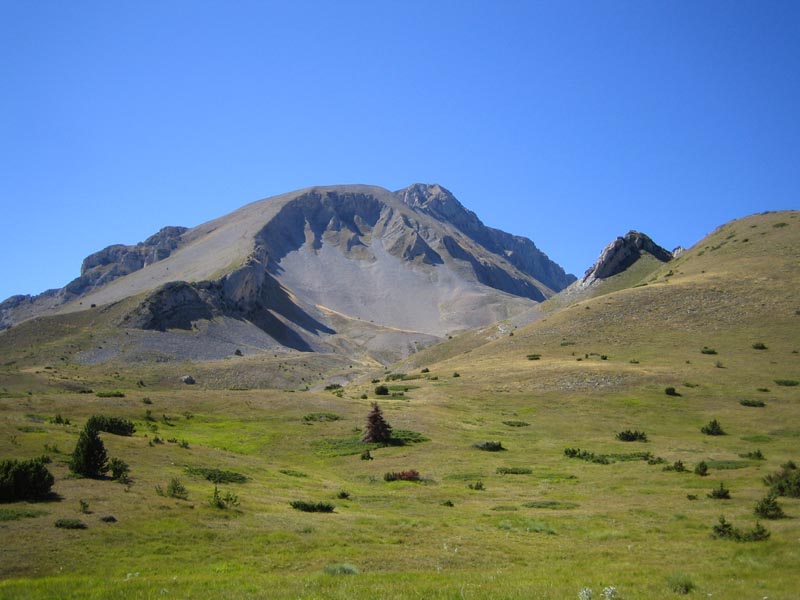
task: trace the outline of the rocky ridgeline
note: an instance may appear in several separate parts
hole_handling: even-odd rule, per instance
[[[641,258],[643,251],[662,262],[668,262],[673,259],[673,254],[657,244],[648,236],[640,232],[630,231],[624,237],[619,237],[608,245],[602,252],[595,264],[586,272],[580,283],[580,287],[587,287],[597,280],[604,279],[623,272]]]

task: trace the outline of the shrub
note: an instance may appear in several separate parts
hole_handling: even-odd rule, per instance
[[[708,466],[705,461],[701,461],[695,466],[694,473],[700,476],[706,476],[708,473]]]
[[[479,450],[495,452],[498,451],[503,451],[507,450],[503,447],[501,442],[489,441],[484,441],[473,444],[473,447],[479,449]]]
[[[765,460],[765,457],[760,449],[755,449],[757,450],[741,454],[740,455],[741,457],[754,460]]]
[[[770,493],[766,496],[757,502],[754,509],[755,515],[766,519],[777,519],[784,518],[786,515],[777,501],[777,498],[774,494]]]
[[[456,372],[453,373],[453,378],[457,378],[460,377],[460,373]]]
[[[132,421],[116,417],[109,417],[101,415],[94,415],[87,420],[86,427],[91,427],[98,431],[105,432],[116,435],[125,436],[131,436],[135,431],[135,426]]]
[[[765,402],[761,400],[756,400],[747,399],[739,401],[741,405],[749,407],[762,407],[766,406]]]
[[[664,467],[663,470],[666,471],[682,472],[686,472],[687,470],[684,464],[681,460],[676,460],[672,465]]]
[[[66,418],[63,418],[61,414],[57,414],[56,416],[50,419],[50,424],[55,424],[70,425],[70,419]]]
[[[21,461],[12,459],[0,461],[0,502],[9,502],[38,499],[45,497],[49,494],[54,481],[54,477],[45,466],[45,462],[42,457],[34,459]]]
[[[701,351],[702,354],[711,355],[715,355],[718,353],[715,349],[707,347],[705,347],[705,345]]]
[[[345,490],[341,490],[336,495],[337,499],[340,499],[345,500],[350,498],[350,493]]]
[[[335,507],[332,504],[324,502],[314,502],[298,501],[296,500],[289,503],[293,509],[305,512],[316,512],[329,513],[333,512]]]
[[[362,442],[375,443],[389,443],[392,438],[392,428],[385,420],[381,410],[377,403],[373,401],[372,408],[367,417],[367,422],[365,432],[362,438]]]
[[[503,424],[512,427],[525,427],[530,425],[530,423],[523,421],[512,420],[508,421],[503,421]]]
[[[773,381],[779,386],[792,387],[797,386],[800,382],[796,381],[797,380],[783,379],[777,379]]]
[[[125,393],[119,390],[113,390],[111,391],[100,391],[96,393],[96,396],[100,398],[121,398],[125,397]]]
[[[636,430],[633,431],[629,430],[625,430],[616,434],[616,439],[627,442],[634,441],[638,441],[647,442],[647,436],[645,432]]]
[[[535,353],[531,354],[528,354],[527,357],[528,360],[540,360],[541,356],[541,354]]]
[[[421,370],[421,373],[426,374],[430,372],[430,369],[426,367]]]
[[[721,481],[719,487],[712,490],[707,496],[713,499],[731,499],[730,492],[727,488],[726,489]]]
[[[337,414],[328,412],[315,412],[304,415],[302,418],[303,421],[308,423],[311,422],[321,422],[336,421],[341,419],[341,416]]]
[[[496,469],[496,473],[501,475],[510,474],[530,474],[533,472],[531,468],[517,467],[499,467]]]
[[[186,470],[189,474],[205,478],[207,480],[217,484],[224,483],[245,483],[249,480],[245,475],[232,471],[214,468],[198,467],[188,467],[187,465]]]
[[[384,474],[384,480],[388,482],[397,481],[411,481],[416,482],[422,480],[419,472],[413,469],[396,472],[388,472]]]
[[[370,450],[366,450],[360,455],[361,460],[374,460],[370,452]]]
[[[486,489],[482,481],[480,480],[477,481],[468,485],[469,489],[471,489],[477,491],[483,491]]]
[[[326,385],[324,389],[328,391],[338,390],[342,388],[342,385],[338,383],[333,383]]]
[[[121,459],[114,457],[116,458],[111,458],[108,465],[113,479],[125,483],[128,481],[129,465]]]
[[[70,469],[75,473],[91,478],[100,478],[108,469],[108,459],[105,447],[96,430],[87,423],[80,435],[72,456],[70,463]]]
[[[565,456],[572,458],[576,458],[598,464],[611,464],[611,460],[608,456],[602,455],[597,455],[592,452],[586,450],[582,450],[578,448],[566,448],[564,451]]]
[[[671,591],[678,594],[689,594],[695,589],[695,585],[691,579],[687,574],[678,572],[680,573],[674,573],[668,576],[667,581],[667,585],[670,590]]]
[[[388,387],[384,384],[382,384],[375,387],[374,390],[375,395],[382,396],[384,396],[389,395],[390,391]]]
[[[228,491],[223,494],[222,495],[215,484],[212,496],[209,502],[212,508],[225,509],[240,505],[238,496],[232,492]]]
[[[55,527],[59,528],[68,529],[87,529],[87,526],[83,522],[78,519],[68,518],[64,518],[62,519],[58,519],[55,523]]]
[[[747,531],[743,531],[735,527],[730,523],[725,520],[724,516],[720,516],[718,524],[713,526],[712,531],[713,536],[719,539],[728,539],[741,542],[756,541],[762,541],[770,538],[770,532],[757,521],[753,529]]]
[[[767,346],[763,343],[761,342],[757,342],[752,344],[752,348],[758,350],[766,350]]]
[[[669,386],[665,388],[665,394],[669,396],[680,396],[680,395],[676,390],[676,388],[672,386]]]
[[[714,419],[706,425],[701,428],[701,432],[707,435],[715,436],[726,435],[719,422],[715,419]]]
[[[794,462],[790,461],[783,465],[780,471],[764,478],[764,482],[769,486],[771,492],[778,496],[782,496],[800,498],[800,472]]]

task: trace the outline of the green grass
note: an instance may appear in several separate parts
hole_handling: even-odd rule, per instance
[[[0,389],[0,457],[26,459],[41,455],[45,444],[61,448],[51,464],[57,497],[45,502],[2,504],[0,514],[26,514],[0,525],[0,545],[15,549],[0,560],[0,598],[373,599],[575,599],[582,588],[614,585],[625,599],[674,598],[689,581],[692,596],[741,600],[795,597],[800,506],[794,498],[780,499],[788,518],[769,522],[770,539],[753,543],[712,539],[711,530],[721,513],[744,532],[755,530],[754,505],[769,492],[762,479],[791,459],[799,463],[800,411],[794,388],[772,383],[798,374],[796,356],[798,256],[795,221],[785,215],[759,215],[744,254],[735,252],[733,239],[704,255],[745,223],[734,223],[653,275],[658,279],[642,287],[618,289],[564,308],[494,341],[473,331],[413,356],[395,370],[411,373],[426,365],[440,379],[415,379],[413,398],[380,400],[385,415],[404,444],[383,447],[358,441],[371,401],[359,399],[382,369],[344,386],[342,397],[293,384],[270,356],[251,370],[285,378],[269,390],[247,378],[247,390],[230,390],[244,375],[236,370],[244,361],[189,365],[161,364],[82,366],[68,359],[45,371],[51,354],[88,342],[89,317],[74,316],[0,333]],[[66,463],[81,428],[47,423],[57,413],[81,424],[94,413],[134,420],[138,429],[131,438],[100,434],[110,454],[130,464],[131,484],[72,478]],[[224,483],[219,492],[236,491],[240,503],[223,511],[208,506],[215,484],[199,472],[187,477],[187,467],[237,473],[247,478],[246,484]],[[625,428],[648,431],[647,451],[671,464],[681,460],[691,472],[667,473],[613,437]],[[189,493],[186,500],[159,496],[154,489],[179,476]],[[564,447],[583,448],[614,460],[604,465],[567,458]],[[383,473],[412,469],[424,474],[425,483],[383,482]],[[187,389],[171,382],[190,368],[215,384]],[[293,510],[290,501],[336,505],[330,514]],[[756,410],[738,403],[766,385],[766,407]],[[103,398],[66,389],[66,382],[76,389],[120,389],[126,396]],[[478,440],[502,440],[505,453],[479,452],[470,446]],[[281,359],[285,370],[303,363],[318,367],[317,357],[299,355]],[[704,344],[717,350],[728,368],[720,369],[698,351]],[[699,428],[718,418],[729,436],[705,436]],[[705,496],[721,482],[731,490],[731,500],[711,500]],[[80,517],[86,530],[56,529],[54,521]],[[189,449],[167,443],[150,445],[154,436],[189,440]],[[690,470],[702,459],[710,465],[709,477],[695,476]],[[760,447],[767,460],[744,460],[739,455]],[[304,415],[335,414],[341,419],[304,421]],[[521,477],[497,473],[504,468],[532,469]],[[155,432],[143,422],[144,408],[153,410]],[[574,360],[601,351],[613,360]],[[769,351],[753,351],[752,340],[763,340]],[[678,386],[681,397],[664,395],[667,386]],[[87,501],[91,514],[79,514],[80,499]],[[540,361],[527,360],[531,348],[542,354]],[[280,470],[302,472],[306,477],[288,476]],[[370,448],[374,461],[359,459]],[[480,480],[485,490],[468,489]],[[147,390],[135,387],[144,376]],[[773,228],[776,219],[790,226]]]

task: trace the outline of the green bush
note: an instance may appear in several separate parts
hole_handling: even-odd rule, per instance
[[[125,397],[125,393],[119,390],[113,390],[111,391],[100,391],[96,393],[96,396],[100,398],[121,398]]]
[[[757,342],[752,344],[752,348],[755,349],[759,350],[763,350],[767,349],[767,347],[764,343],[760,342]]]
[[[765,477],[764,481],[770,488],[770,492],[778,496],[782,496],[800,498],[800,471],[792,460],[782,465],[780,471]]]
[[[232,471],[214,468],[198,467],[191,467],[187,466],[186,470],[189,474],[205,478],[207,480],[217,484],[226,483],[245,483],[249,480],[245,475]]]
[[[684,464],[681,460],[676,460],[672,465],[664,467],[663,471],[686,472],[687,470]]]
[[[55,479],[46,467],[44,457],[27,460],[0,460],[0,502],[13,502],[23,500],[32,500],[44,498],[49,494]]]
[[[566,448],[564,451],[565,456],[572,458],[576,458],[598,464],[611,464],[611,459],[605,455],[597,455],[592,452],[586,450],[582,450],[578,448]]]
[[[114,480],[116,480],[125,483],[129,480],[128,476],[130,469],[128,464],[121,459],[115,457],[110,459],[108,466]]]
[[[478,481],[469,484],[468,487],[469,489],[477,491],[483,491],[486,489],[482,481],[478,479]]]
[[[773,381],[777,384],[777,385],[787,387],[792,387],[797,386],[800,382],[796,381],[797,380],[783,379],[777,379]]]
[[[98,431],[87,423],[80,435],[70,461],[70,469],[75,473],[91,478],[100,478],[104,473],[108,471],[108,459],[105,447],[99,436]]]
[[[70,518],[64,518],[58,519],[55,523],[55,527],[59,528],[68,529],[87,529],[87,526],[83,522],[78,519]]]
[[[759,400],[743,399],[745,400],[740,400],[740,404],[744,406],[751,407],[762,407],[766,406],[765,401]]]
[[[755,460],[765,460],[765,456],[760,449],[755,449],[757,450],[745,453],[738,455],[744,458]]]
[[[772,520],[777,519],[784,518],[786,515],[777,501],[777,498],[774,494],[770,493],[769,494],[757,502],[754,509],[755,515],[763,518]]]
[[[501,475],[512,474],[530,474],[533,472],[531,468],[517,467],[499,467],[496,469],[496,473]]]
[[[705,461],[701,461],[696,465],[694,469],[694,473],[701,476],[706,476],[708,473],[708,466]]]
[[[311,422],[321,422],[336,421],[341,419],[341,416],[337,414],[328,412],[315,412],[304,415],[302,418],[303,421],[308,423]]]
[[[541,356],[541,354],[535,353],[531,354],[528,354],[527,357],[528,360],[540,360]]]
[[[410,481],[417,482],[421,480],[420,474],[417,470],[412,469],[396,472],[388,472],[384,474],[384,480],[388,482],[397,481]]]
[[[87,420],[86,427],[94,428],[96,431],[105,432],[116,435],[125,436],[131,436],[135,431],[135,426],[132,421],[116,417],[111,417],[100,415],[94,415]]]
[[[727,488],[726,489],[721,481],[719,487],[712,490],[707,496],[713,499],[731,499],[730,492]]]
[[[725,520],[724,516],[720,516],[718,524],[712,526],[712,535],[719,539],[728,539],[741,542],[756,541],[762,541],[770,538],[770,532],[757,521],[753,529],[747,531],[743,531],[733,526],[732,524]]]
[[[296,500],[289,503],[293,509],[305,512],[312,512],[333,513],[335,506],[326,502],[314,502],[298,501]]]
[[[338,500],[339,499],[345,500],[350,498],[350,493],[345,490],[340,490],[338,491],[336,496]]]
[[[513,420],[509,420],[511,421],[503,421],[503,424],[512,427],[525,427],[530,425],[530,423],[523,421]]]
[[[701,428],[701,432],[707,435],[715,436],[726,435],[726,434],[719,422],[715,419],[714,419],[706,425]]]
[[[647,436],[645,432],[636,430],[632,431],[628,429],[620,432],[616,434],[616,439],[623,441],[629,442],[634,441],[638,441],[647,442]]]
[[[219,491],[216,485],[215,486],[212,495],[212,497],[209,502],[213,508],[224,509],[230,508],[239,505],[239,498],[235,493],[228,491],[223,494]]]
[[[375,395],[382,396],[383,396],[389,395],[390,392],[388,386],[382,384],[375,387],[374,390]]]
[[[504,451],[507,449],[503,447],[501,442],[489,441],[484,441],[473,444],[473,447],[479,449],[479,450],[495,452],[500,451]]]
[[[665,394],[669,396],[680,396],[680,395],[676,390],[676,388],[672,386],[669,386],[665,388]]]
[[[711,355],[715,355],[718,353],[715,349],[707,347],[705,347],[705,345],[701,351],[702,354]]]
[[[53,424],[70,425],[70,419],[68,418],[64,418],[61,414],[57,414],[56,416],[50,419],[50,423]]]

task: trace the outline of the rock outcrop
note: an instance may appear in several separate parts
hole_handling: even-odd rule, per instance
[[[624,271],[641,258],[642,254],[646,252],[661,262],[667,262],[673,259],[673,254],[657,244],[648,236],[640,232],[630,231],[624,237],[619,237],[608,245],[602,252],[595,264],[587,271],[581,281],[581,287],[590,285],[594,281],[607,278],[620,273]]]

